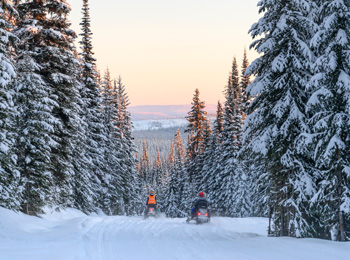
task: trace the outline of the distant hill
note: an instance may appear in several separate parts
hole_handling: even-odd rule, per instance
[[[150,120],[173,119],[177,119],[184,118],[191,109],[191,105],[151,105],[147,106],[132,106],[128,108],[131,114],[133,121],[144,120]],[[207,104],[205,109],[208,113],[209,116],[214,116],[216,112],[216,105]]]
[[[137,120],[133,121],[133,131],[154,130],[164,129],[173,128],[179,128],[187,126],[188,122],[185,118],[179,118],[177,119],[161,119],[155,120],[157,119],[143,120]]]

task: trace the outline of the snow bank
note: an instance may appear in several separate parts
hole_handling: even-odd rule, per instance
[[[65,220],[74,219],[72,218],[86,217],[86,215],[80,211],[76,209],[70,208],[68,208],[64,210],[56,210],[52,208],[47,207],[45,208],[44,209],[44,214],[43,214],[40,216],[41,218],[46,220],[55,222]]]

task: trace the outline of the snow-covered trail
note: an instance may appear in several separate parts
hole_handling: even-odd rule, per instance
[[[186,224],[184,219],[168,219],[164,218],[144,220],[140,217],[127,217],[87,216],[75,210],[43,216],[43,219],[17,214],[7,210],[0,208],[0,260],[140,260],[191,260],[195,259],[204,260],[212,259],[219,260],[327,260],[349,259],[350,243],[340,243],[314,239],[272,238],[266,237],[267,220],[263,218],[234,219],[226,218],[213,218],[212,223],[200,225]]]
[[[235,254],[233,248],[233,241],[241,238],[246,238],[257,237],[257,234],[249,233],[241,233],[231,232],[217,224],[199,225],[194,225],[186,224],[184,219],[177,220],[171,219],[154,219],[130,218],[110,217],[97,224],[84,235],[86,254],[86,259],[95,259],[104,260],[111,259],[112,255],[116,260],[129,259],[170,259],[174,260],[212,259],[231,259]]]

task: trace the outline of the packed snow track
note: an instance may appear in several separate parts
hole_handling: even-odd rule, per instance
[[[0,260],[141,260],[207,260],[211,259],[220,260],[317,260],[347,259],[350,248],[350,243],[340,243],[315,239],[273,238],[266,237],[267,220],[263,218],[232,219],[228,218],[213,218],[211,223],[199,225],[186,223],[185,219],[168,219],[164,217],[157,219],[150,218],[145,220],[141,217],[129,217],[87,216],[75,210],[71,210],[61,213],[54,212],[37,218],[13,212],[0,208]]]

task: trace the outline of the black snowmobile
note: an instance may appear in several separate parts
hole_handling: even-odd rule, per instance
[[[199,224],[206,223],[210,222],[210,213],[208,209],[206,208],[199,208],[195,213],[195,214],[193,217],[192,215],[187,218],[186,222],[188,223],[192,220],[194,220],[196,224]]]
[[[208,202],[203,200],[203,201],[200,200],[196,206],[196,207],[192,209],[192,211],[190,215],[186,221],[188,224],[191,220],[195,220],[196,224],[199,224],[206,223],[210,222],[210,210],[208,207]]]

